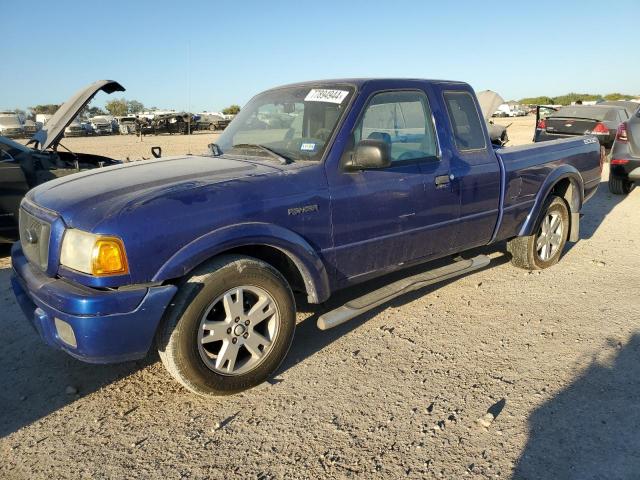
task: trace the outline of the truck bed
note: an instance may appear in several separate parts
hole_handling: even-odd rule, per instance
[[[502,219],[495,240],[500,241],[520,235],[528,215],[534,208],[535,203],[546,196],[545,185],[555,181],[563,175],[569,178],[579,176],[582,181],[577,184],[584,184],[584,190],[581,194],[580,204],[594,192],[600,180],[601,164],[599,144],[595,137],[570,138],[521,146],[496,148],[495,152],[504,167],[505,182],[504,182]]]

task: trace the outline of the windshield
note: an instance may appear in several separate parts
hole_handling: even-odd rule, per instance
[[[12,116],[0,116],[0,124],[9,126],[10,125],[15,125],[19,126],[20,124],[18,117],[14,115],[10,115]]]
[[[345,111],[354,88],[350,86],[333,84],[315,87],[307,86],[296,86],[267,91],[253,98],[240,112],[216,142],[223,153],[267,157],[276,154],[289,161],[319,161],[327,147],[327,143]],[[259,147],[248,149],[249,146]]]

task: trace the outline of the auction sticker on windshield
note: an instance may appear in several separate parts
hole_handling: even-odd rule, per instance
[[[305,101],[323,102],[341,104],[344,99],[345,99],[349,92],[344,90],[326,89],[311,89],[305,98]]]

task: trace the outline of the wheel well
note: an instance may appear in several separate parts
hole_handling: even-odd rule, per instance
[[[551,194],[559,196],[565,199],[571,212],[578,212],[580,209],[580,197],[578,189],[572,180],[568,178],[563,178],[555,184],[551,191]]]
[[[263,261],[269,264],[278,270],[285,278],[293,291],[311,294],[313,292],[307,292],[303,275],[291,257],[278,248],[266,245],[248,245],[246,246],[238,247],[220,253],[220,255],[229,254],[235,254],[249,256]]]
[[[579,237],[579,215],[581,204],[581,198],[579,188],[572,179],[568,178],[563,178],[555,184],[550,193],[564,199],[569,209],[569,229],[570,233],[569,238],[572,241],[577,241]]]

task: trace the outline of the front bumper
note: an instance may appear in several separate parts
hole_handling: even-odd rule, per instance
[[[100,290],[87,287],[62,279],[49,277],[28,262],[17,242],[11,252],[13,270],[12,287],[17,300],[24,314],[41,337],[47,344],[60,349],[81,360],[92,363],[115,363],[144,357],[150,348],[158,325],[177,288],[173,285],[146,287],[123,290]],[[75,347],[62,339],[56,326],[56,319],[61,320],[70,326],[75,337]]]
[[[65,138],[76,137],[82,137],[87,135],[86,131],[82,130],[75,130],[71,131],[66,131],[64,132],[64,136]]]
[[[5,129],[1,131],[0,130],[0,135],[8,138],[15,139],[20,138],[24,136],[24,131],[21,129]]]

